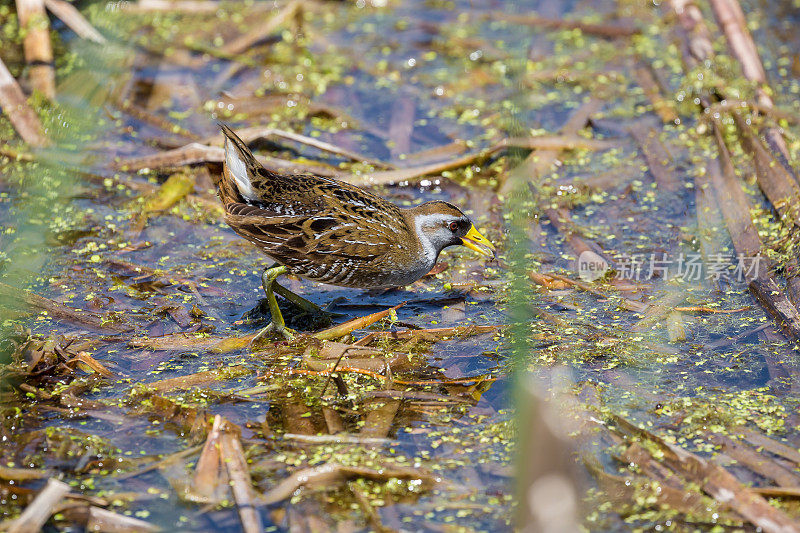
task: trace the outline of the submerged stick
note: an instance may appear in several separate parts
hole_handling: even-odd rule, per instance
[[[16,0],[17,12],[20,27],[25,33],[23,44],[25,58],[30,70],[30,78],[33,88],[39,91],[49,99],[54,99],[56,94],[55,89],[55,73],[53,65],[53,53],[49,33],[50,27],[43,0]]]
[[[140,0],[137,2],[124,2],[120,3],[119,8],[125,12],[135,13],[158,12],[168,11],[198,13],[216,13],[220,8],[220,2],[209,0]]]
[[[422,339],[428,341],[433,341],[446,340],[453,337],[467,337],[473,335],[496,332],[507,326],[501,325],[470,325],[468,326],[462,326],[441,328],[419,329],[413,329],[398,331],[383,331],[370,333],[353,343],[353,346],[367,346],[379,340],[399,340]]]
[[[744,466],[764,477],[772,480],[781,487],[800,487],[800,475],[780,465],[765,455],[758,452],[746,445],[721,434],[709,433],[705,435],[712,443],[718,446],[728,455]]]
[[[551,283],[550,280],[553,279],[563,282],[565,285],[570,286],[583,290],[603,299],[608,299],[615,295],[605,293],[593,287],[587,283],[575,280],[559,274],[551,272],[545,273],[532,272],[528,275],[537,285],[547,286]],[[748,306],[732,309],[720,309],[704,306],[676,306],[664,308],[663,313],[671,312],[686,313],[709,314],[730,314],[742,312],[751,308]],[[654,302],[648,303],[644,303],[619,296],[621,300],[621,305],[624,309],[638,313],[643,314],[654,305]]]
[[[552,272],[544,273],[531,272],[530,277],[536,283],[541,285],[544,280],[541,278],[552,278],[563,282],[569,285],[583,290],[603,299],[608,299],[612,296],[594,288],[590,284],[572,279]],[[639,313],[643,313],[648,308],[648,304],[621,297],[621,307],[629,311],[633,311]]]
[[[340,433],[328,435],[309,435],[301,434],[285,433],[279,436],[281,439],[313,444],[346,444],[375,445],[388,444],[396,441],[385,438],[364,437],[356,434]]]
[[[89,507],[89,517],[86,526],[86,531],[96,531],[122,533],[145,532],[156,532],[161,531],[161,528],[143,520],[113,512],[96,506]]]
[[[376,481],[386,481],[393,478],[398,479],[418,479],[427,487],[434,485],[438,480],[428,473],[409,467],[391,466],[385,465],[379,470],[363,467],[341,465],[337,463],[330,462],[318,466],[297,470],[262,497],[259,502],[269,505],[280,502],[292,496],[295,491],[302,487],[312,488],[317,487],[332,488],[352,478],[363,478]]]
[[[227,353],[238,349],[242,349],[248,346],[258,332],[242,336],[220,337],[188,337],[182,333],[166,335],[160,337],[148,338],[141,338],[133,339],[129,342],[130,346],[155,350],[207,350],[216,353]]]
[[[506,180],[499,185],[499,193],[504,194],[508,193],[518,184],[538,179],[542,173],[551,168],[557,161],[562,151],[558,150],[537,150],[528,155],[522,163],[507,174]],[[559,130],[559,135],[575,135],[585,127],[591,116],[599,111],[603,104],[600,99],[590,98],[575,111]]]
[[[654,129],[648,127],[641,123],[637,123],[629,128],[629,133],[636,141],[659,188],[674,192],[680,188],[681,184],[675,175],[668,166],[670,157],[658,137],[658,132]]]
[[[747,428],[740,428],[734,433],[743,435],[744,439],[752,445],[770,452],[771,453],[789,460],[800,466],[800,452],[796,449],[787,445],[772,439],[761,433]]]
[[[20,289],[0,282],[0,298],[4,299],[6,304],[16,302],[33,310],[45,312],[52,317],[88,327],[103,333],[113,334],[130,331],[133,327],[115,324],[96,314],[70,307],[26,290]]]
[[[203,371],[192,374],[157,381],[145,384],[147,387],[153,389],[158,393],[180,389],[185,389],[225,379],[231,379],[252,373],[252,369],[237,365],[228,367],[223,369]]]
[[[120,475],[115,477],[115,479],[122,480],[130,479],[151,471],[162,468],[164,466],[193,455],[202,450],[203,446],[199,445],[170,455],[154,462],[137,470]]]
[[[22,139],[31,146],[42,146],[48,143],[44,136],[39,118],[35,111],[30,107],[22,90],[0,58],[0,107]]]
[[[45,478],[51,475],[50,471],[34,469],[35,468],[8,467],[0,465],[0,479],[7,480],[12,480],[18,482]]]
[[[602,262],[609,266],[610,262],[601,252],[602,248],[594,243],[589,242],[575,230],[574,225],[568,223],[571,218],[570,210],[565,207],[545,207],[544,212],[549,220],[558,232],[563,236],[565,241],[573,251],[576,257],[586,257],[586,254],[591,254],[593,261]]]
[[[253,46],[267,37],[278,28],[294,17],[297,11],[302,4],[297,0],[292,0],[265,23],[263,24],[257,24],[255,28],[247,33],[225,44],[219,49],[222,54],[229,56],[238,55],[245,52]]]
[[[586,34],[609,38],[630,37],[640,33],[640,29],[631,24],[620,21],[616,23],[586,23],[579,21],[552,18],[535,15],[508,14],[498,12],[491,15],[492,20],[501,20],[515,24],[550,29],[554,30],[561,29],[577,29]]]
[[[713,53],[713,46],[710,33],[704,21],[702,13],[692,0],[669,0],[669,6],[678,19],[680,28],[679,35],[679,44],[686,69],[691,69],[710,58]]]
[[[674,124],[679,121],[679,117],[671,101],[666,100],[663,96],[661,89],[655,79],[649,66],[640,65],[634,69],[634,73],[636,80],[648,99],[651,103],[655,112],[665,124]]]
[[[57,505],[61,503],[66,494],[70,492],[70,487],[64,482],[51,478],[45,487],[26,508],[23,512],[11,525],[8,529],[8,533],[35,533],[39,531],[53,513]]]

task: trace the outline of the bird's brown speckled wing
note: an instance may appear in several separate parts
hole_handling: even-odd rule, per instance
[[[230,225],[246,238],[260,245],[271,255],[279,259],[275,254],[301,254],[305,256],[322,255],[368,261],[387,253],[399,232],[408,230],[398,208],[392,204],[345,183],[330,179],[311,176],[277,176],[256,187],[260,200],[247,203],[235,202],[226,205],[227,219]]]
[[[349,283],[348,272],[371,270],[370,264],[381,264],[393,252],[397,220],[388,220],[380,214],[365,218],[365,208],[354,208],[350,206],[337,207],[326,197],[315,213],[293,214],[277,214],[272,210],[242,203],[228,205],[226,218],[230,226],[238,233],[258,246],[270,257],[300,274],[313,279],[330,283]],[[350,212],[343,218],[343,210]]]
[[[271,172],[257,163],[248,148],[228,129],[225,133],[242,155],[252,189],[250,199],[241,195],[229,176],[224,176],[218,186],[226,211],[226,221],[239,234],[257,245],[268,255],[291,270],[308,278],[329,283],[362,285],[372,280],[357,280],[359,275],[370,276],[374,273],[387,271],[386,267],[399,252],[399,243],[408,239],[398,239],[399,234],[414,234],[397,206],[360,188],[335,179],[310,175],[284,175]]]

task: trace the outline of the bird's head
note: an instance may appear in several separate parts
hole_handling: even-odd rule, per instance
[[[455,245],[462,245],[490,258],[494,259],[496,248],[475,227],[469,217],[452,204],[441,201],[433,201],[415,207],[409,210],[413,221],[416,232],[427,254],[436,258],[443,248]]]

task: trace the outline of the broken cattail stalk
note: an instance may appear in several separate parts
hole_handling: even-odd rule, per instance
[[[55,89],[55,74],[53,64],[53,54],[49,31],[49,21],[45,9],[44,0],[16,0],[17,12],[20,26],[24,32],[23,46],[26,61],[29,66],[31,85],[49,99],[54,99],[56,94]]]
[[[210,501],[213,497],[220,481],[220,469],[221,465],[220,454],[220,449],[221,431],[223,420],[220,415],[216,415],[213,422],[212,428],[208,435],[201,454],[197,462],[195,469],[195,474],[192,480],[191,493]]]
[[[320,150],[345,157],[355,161],[365,162],[375,166],[386,168],[393,168],[392,165],[376,160],[370,158],[352,151],[324,141],[289,131],[268,127],[249,127],[238,129],[236,133],[245,144],[250,144],[257,140],[275,137],[297,142]],[[221,133],[212,137],[203,140],[202,143],[208,145],[223,146],[224,137]]]
[[[394,311],[405,305],[405,301],[393,307],[364,317],[357,318],[344,323],[310,335],[316,339],[325,340],[331,340],[340,338],[351,333],[356,330],[365,328],[389,316]]]
[[[202,163],[214,163],[221,164],[224,160],[224,149],[220,147],[213,147],[197,143],[192,143],[179,148],[147,156],[130,158],[114,163],[115,168],[130,171],[135,171],[147,168],[156,169],[172,167],[177,167]],[[274,172],[289,172],[298,173],[307,172],[324,176],[336,176],[337,172],[328,167],[316,165],[307,165],[260,155],[256,155],[256,159],[267,169]]]
[[[41,124],[35,111],[30,107],[22,90],[0,58],[0,106],[22,139],[31,146],[42,146],[47,144],[47,139],[43,136]],[[12,156],[8,153],[3,155]]]
[[[252,483],[246,459],[236,429],[233,425],[226,421],[220,426],[220,459],[225,466],[230,480],[231,487],[238,510],[244,533],[261,533],[264,529],[260,516],[254,506],[256,502],[252,487]]]
[[[739,131],[742,148],[752,156],[756,172],[756,177],[759,187],[778,213],[781,221],[792,232],[792,238],[796,241],[800,225],[800,187],[784,166],[775,161],[772,155],[763,145],[753,130],[737,111],[732,114]],[[800,264],[796,257],[792,256],[787,261],[786,268],[788,296],[795,306],[800,305]]]
[[[23,512],[8,528],[8,533],[34,533],[38,532],[53,513],[57,505],[61,503],[63,499],[70,490],[69,485],[51,477],[45,487],[26,508]]]
[[[754,261],[751,269],[744,273],[751,292],[762,305],[785,329],[793,337],[800,338],[800,314],[797,309],[787,298],[769,270],[766,259],[761,256],[762,243],[753,223],[750,213],[750,203],[735,174],[735,170],[722,135],[721,124],[714,119],[712,125],[719,152],[719,160],[708,161],[708,169],[721,210],[736,251],[742,257]]]
[[[61,20],[80,37],[103,45],[106,41],[105,37],[96,30],[71,3],[64,0],[45,0],[46,7],[57,17]]]

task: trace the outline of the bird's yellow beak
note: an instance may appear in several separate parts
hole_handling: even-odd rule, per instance
[[[462,239],[462,245],[492,259],[494,258],[496,249],[486,237],[485,237],[472,225],[469,231]]]

